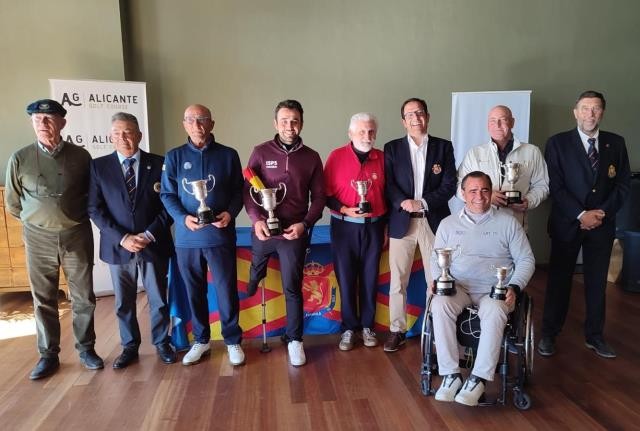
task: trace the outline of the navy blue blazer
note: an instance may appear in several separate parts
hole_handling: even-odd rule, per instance
[[[92,160],[90,170],[89,202],[88,207],[89,216],[100,230],[100,258],[110,264],[124,264],[130,261],[134,254],[119,245],[121,240],[126,233],[137,233],[149,231],[156,239],[139,253],[145,261],[152,261],[160,257],[168,257],[173,254],[174,248],[170,228],[173,221],[165,209],[160,199],[160,182],[164,157],[140,151],[140,165],[138,171],[137,186],[135,200],[132,207],[128,194],[121,165],[116,152]]]
[[[447,140],[436,137],[429,136],[425,168],[425,177],[422,196],[427,203],[428,208],[427,217],[430,228],[435,233],[441,220],[450,214],[448,203],[449,199],[455,195],[457,183],[457,174],[452,143]],[[386,196],[389,206],[389,237],[398,239],[403,238],[408,230],[410,219],[409,214],[400,207],[401,202],[407,199],[414,199],[414,182],[408,138],[405,137],[388,142],[384,147]]]
[[[593,173],[586,151],[576,128],[553,136],[546,142],[545,159],[548,167],[552,205],[548,225],[549,235],[562,241],[572,241],[580,232],[577,216],[584,210],[601,209],[607,214],[600,228],[610,229],[613,236],[615,229],[615,215],[627,197],[630,189],[630,166],[624,138],[616,134],[604,131],[599,131],[599,168],[597,174]]]

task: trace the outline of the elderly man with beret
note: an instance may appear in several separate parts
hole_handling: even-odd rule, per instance
[[[75,346],[79,353],[81,363],[85,368],[94,370],[103,368],[103,361],[94,350],[95,341],[94,322],[95,299],[92,276],[93,260],[93,237],[87,209],[90,155],[85,149],[63,140],[60,133],[66,123],[66,111],[56,100],[42,99],[31,104],[26,108],[37,138],[34,143],[18,150],[10,157],[6,172],[5,202],[7,211],[22,222],[28,274],[33,298],[37,332],[37,343],[40,359],[30,375],[31,380],[43,378],[55,373],[59,367],[60,329],[58,306],[58,290],[60,266],[64,269],[71,298]]]

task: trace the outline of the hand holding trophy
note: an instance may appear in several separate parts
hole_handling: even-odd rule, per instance
[[[249,192],[252,200],[258,205],[264,208],[268,212],[268,217],[266,221],[267,227],[271,235],[280,235],[283,231],[279,220],[275,215],[274,210],[283,200],[286,194],[286,185],[281,182],[277,188],[266,188],[260,179],[251,168],[245,168],[243,171],[243,176],[251,185]],[[284,190],[279,201],[277,198],[277,191]],[[260,201],[259,203],[254,194],[260,196],[261,203]]]
[[[187,193],[194,196],[200,203],[197,212],[198,224],[203,225],[212,223],[216,220],[216,216],[211,209],[211,208],[206,205],[205,201],[208,193],[212,191],[215,186],[215,178],[213,175],[209,174],[207,179],[189,181],[185,178],[182,179],[182,187]],[[211,188],[208,187],[208,183],[211,183]],[[187,186],[192,190],[190,191]]]

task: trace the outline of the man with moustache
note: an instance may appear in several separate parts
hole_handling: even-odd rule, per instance
[[[255,147],[249,159],[248,166],[262,181],[267,188],[278,188],[279,183],[284,183],[287,191],[281,204],[277,206],[275,213],[283,228],[283,234],[272,236],[266,224],[267,213],[251,199],[248,182],[245,186],[244,193],[245,208],[253,224],[252,241],[252,261],[250,269],[250,278],[247,290],[250,295],[255,293],[259,282],[266,276],[266,267],[269,257],[273,252],[278,255],[283,288],[285,296],[287,323],[285,337],[288,349],[290,364],[295,367],[303,366],[307,362],[302,340],[303,330],[303,302],[302,289],[304,260],[307,247],[310,241],[309,230],[321,216],[325,201],[325,195],[322,162],[318,153],[304,144],[300,135],[303,124],[303,108],[297,100],[284,100],[276,106],[274,124],[277,133],[274,138]]]
[[[384,174],[384,152],[374,148],[377,130],[377,119],[370,113],[358,113],[351,117],[348,132],[350,140],[345,146],[335,149],[329,156],[325,165],[325,186],[327,197],[327,206],[331,211],[331,239],[334,268],[340,289],[342,326],[342,335],[339,344],[339,350],[348,351],[354,347],[356,331],[361,331],[362,342],[367,348],[379,345],[374,330],[379,267],[379,262],[385,237],[385,223],[386,205],[384,194],[385,179]],[[365,181],[368,185],[366,199],[370,204],[371,208],[365,212],[359,207],[360,197],[354,187],[354,181]]]
[[[242,330],[239,324],[239,301],[237,289],[236,240],[235,219],[242,207],[242,169],[238,154],[235,150],[216,141],[212,132],[215,123],[210,110],[205,106],[197,104],[186,108],[183,118],[183,126],[188,135],[187,143],[167,153],[161,183],[161,200],[175,222],[175,237],[176,255],[181,277],[185,285],[191,311],[194,343],[182,361],[183,365],[191,365],[200,362],[202,356],[210,354],[210,334],[207,273],[207,265],[211,270],[219,311],[222,333],[231,365],[236,366],[244,364],[245,356],[241,346]],[[214,222],[200,224],[196,215],[200,202],[192,195],[193,191],[188,183],[198,180],[206,180],[207,194],[205,204],[217,215]],[[209,180],[212,175],[216,182]]]
[[[431,310],[439,373],[443,377],[441,385],[435,395],[437,401],[453,401],[474,407],[484,392],[485,382],[493,380],[499,356],[504,329],[510,312],[514,310],[516,296],[528,283],[535,269],[535,259],[523,228],[515,218],[503,211],[499,211],[491,206],[492,183],[488,175],[479,171],[474,171],[463,177],[461,185],[465,205],[459,214],[449,216],[441,222],[437,231],[434,248],[452,248],[460,246],[463,251],[451,264],[450,272],[456,281],[456,294],[451,296],[433,295]],[[464,384],[460,373],[458,344],[456,334],[456,322],[459,314],[470,304],[477,305],[481,328],[477,353],[473,369]],[[513,266],[513,272],[507,281],[508,289],[504,300],[490,298],[490,293],[496,279],[492,266]],[[436,254],[431,254],[431,275],[434,280],[440,275]]]
[[[137,118],[130,113],[118,112],[111,119],[111,141],[116,149],[113,153],[92,160],[91,168],[88,211],[92,220],[100,230],[100,258],[109,265],[115,296],[115,306],[123,352],[114,360],[113,369],[124,369],[138,359],[138,349],[141,343],[141,336],[136,314],[137,280],[140,273],[148,302],[151,325],[151,338],[161,362],[168,364],[176,362],[176,355],[169,342],[169,312],[167,304],[167,275],[169,259],[174,250],[170,227],[172,222],[160,199],[160,182],[164,158],[138,149],[142,137]]]
[[[63,140],[60,134],[66,123],[65,116],[67,112],[56,100],[42,99],[28,105],[27,111],[37,138],[36,142],[17,151],[10,157],[6,173],[5,204],[7,212],[22,222],[27,268],[33,299],[36,324],[37,343],[40,359],[28,377],[33,380],[44,378],[56,372],[59,368],[60,332],[58,305],[59,273],[62,265],[68,283],[71,300],[75,346],[79,353],[81,365],[90,370],[103,369],[104,363],[94,350],[95,341],[94,322],[95,299],[92,274],[93,262],[93,234],[87,211],[90,155],[85,149]]]
[[[599,125],[607,105],[602,93],[590,90],[579,95],[573,111],[578,127],[552,136],[546,144],[545,157],[549,171],[552,206],[548,226],[551,239],[551,249],[542,328],[542,338],[538,346],[538,352],[545,357],[555,354],[555,340],[564,324],[569,305],[573,274],[578,253],[582,248],[586,310],[584,326],[585,346],[604,358],[616,358],[615,350],[603,339],[605,317],[605,295],[608,269],[615,231],[615,216],[627,197],[630,189],[630,168],[624,138],[616,134],[600,130]]]
[[[536,146],[519,141],[512,133],[515,122],[511,111],[507,106],[499,105],[491,109],[488,116],[488,129],[490,136],[490,142],[473,147],[468,151],[458,170],[458,177],[460,181],[467,173],[474,171],[483,171],[491,178],[494,189],[492,193],[492,205],[516,217],[527,231],[526,214],[528,210],[534,209],[544,201],[549,193],[549,181],[547,171],[547,167],[541,152]],[[520,173],[518,181],[514,185],[514,189],[522,192],[522,202],[508,204],[504,189],[509,186],[504,179],[504,170],[500,165],[509,162],[516,162],[520,164]],[[459,180],[458,191],[458,197],[462,198],[462,191]]]
[[[418,98],[410,98],[403,103],[401,109],[402,123],[407,132],[407,136],[388,142],[384,148],[385,162],[386,196],[389,206],[389,260],[391,280],[389,294],[390,334],[384,346],[385,352],[395,352],[405,344],[407,327],[406,310],[406,291],[410,276],[416,246],[420,248],[425,275],[425,279],[429,277],[429,257],[433,248],[434,234],[441,220],[450,214],[448,201],[456,192],[456,172],[452,142],[429,135],[427,130],[430,117],[426,102]],[[427,286],[431,284],[427,279]]]

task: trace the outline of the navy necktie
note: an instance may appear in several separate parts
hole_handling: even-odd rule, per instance
[[[588,152],[587,154],[591,165],[591,167],[594,173],[597,173],[599,161],[599,155],[597,150],[595,147],[596,138],[590,138],[587,140],[589,145]]]
[[[125,182],[128,194],[131,202],[133,203],[134,201],[136,189],[136,183],[135,172],[133,166],[136,161],[136,158],[128,158],[123,161],[125,168]]]

